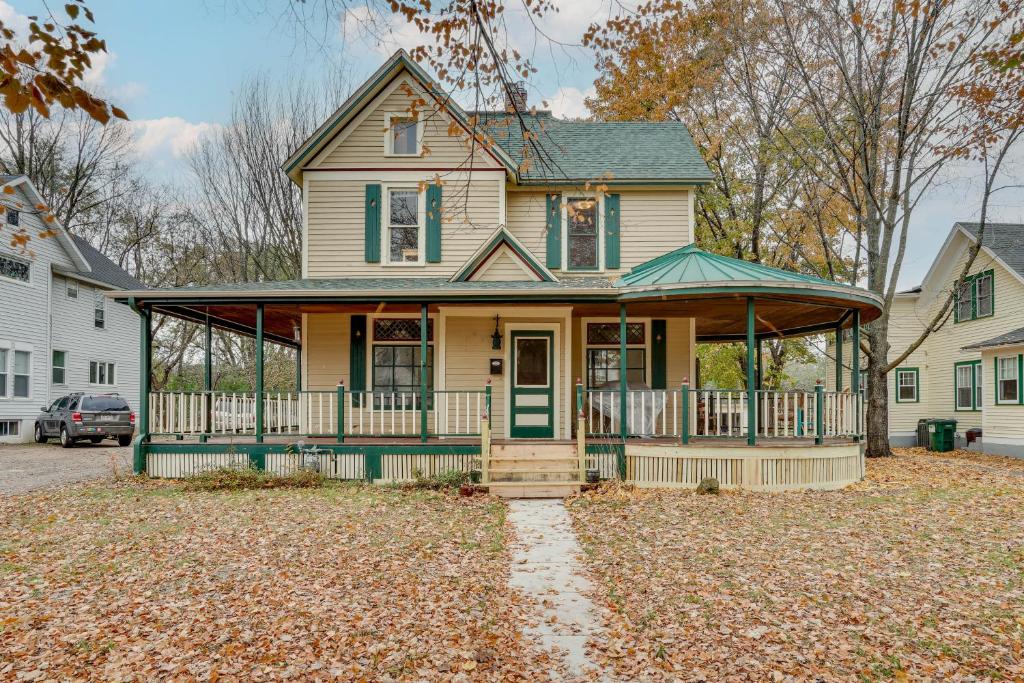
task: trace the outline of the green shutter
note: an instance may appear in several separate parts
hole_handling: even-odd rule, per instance
[[[620,194],[610,194],[605,197],[604,206],[605,238],[605,267],[611,269],[618,269],[620,265]]]
[[[550,269],[560,269],[562,260],[561,249],[561,195],[557,193],[548,193],[546,197],[546,229],[547,233],[546,248],[546,267]]]
[[[441,219],[442,195],[442,186],[432,182],[426,189],[426,262],[435,263],[441,262],[441,256],[442,252],[441,243],[442,230]]]
[[[366,263],[380,263],[381,234],[381,184],[366,184],[365,189],[364,222],[364,254]]]
[[[666,377],[667,353],[666,320],[651,320],[651,389],[667,389]]]
[[[367,320],[366,315],[352,315],[350,319],[349,375],[351,380],[348,389],[353,392],[361,392],[366,390],[366,352]],[[361,395],[354,394],[352,397],[353,405],[360,405]]]

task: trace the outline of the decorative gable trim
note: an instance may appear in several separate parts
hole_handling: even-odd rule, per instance
[[[501,253],[509,253],[526,272],[533,275],[536,281],[551,282],[559,281],[538,259],[509,232],[503,227],[499,227],[451,278],[450,282],[463,282],[472,281],[486,270]]]

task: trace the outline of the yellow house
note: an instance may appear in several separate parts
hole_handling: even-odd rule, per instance
[[[957,419],[957,431],[962,439],[971,428],[981,428],[983,436],[969,447],[990,453],[1024,457],[1024,382],[1020,376],[1024,366],[1021,346],[1024,336],[1024,224],[987,223],[980,250],[940,327],[931,333],[917,349],[888,374],[889,434],[892,445],[915,445],[918,419],[947,418]],[[939,312],[955,287],[973,246],[978,242],[979,224],[960,222],[953,226],[921,285],[895,296],[890,325],[890,360],[901,356]],[[844,358],[851,358],[850,340],[845,341]],[[849,382],[851,369],[847,365],[844,375]],[[834,362],[827,377],[834,377]]]
[[[322,447],[323,469],[335,476],[388,481],[452,468],[470,470],[494,491],[510,495],[554,495],[576,490],[585,478],[617,476],[648,485],[691,486],[712,475],[729,487],[837,486],[860,477],[860,398],[847,392],[765,392],[749,376],[746,388],[712,392],[690,387],[697,341],[746,341],[751,359],[761,338],[851,329],[878,316],[881,302],[865,290],[703,252],[693,244],[694,192],[712,176],[682,123],[564,121],[526,107],[523,91],[513,91],[505,111],[465,112],[401,50],[352,95],[282,166],[303,192],[303,276],[295,281],[129,292],[143,319],[143,344],[148,344],[148,317],[156,311],[220,327],[299,350],[298,391],[268,392],[258,367],[257,385],[249,395],[225,395],[211,388],[194,394],[151,394],[135,466],[161,476],[178,476],[201,466],[244,458],[270,470],[291,467],[310,442]]]

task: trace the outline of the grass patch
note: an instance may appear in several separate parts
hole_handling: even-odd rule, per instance
[[[326,480],[318,473],[310,470],[300,469],[286,475],[277,475],[251,468],[239,468],[221,467],[200,472],[184,479],[184,485],[187,490],[198,491],[231,491],[280,488],[289,489],[321,488]]]

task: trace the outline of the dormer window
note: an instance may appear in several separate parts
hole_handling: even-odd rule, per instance
[[[386,154],[394,156],[419,156],[421,152],[422,132],[421,122],[414,116],[395,114],[390,114],[386,116],[387,122]]]

